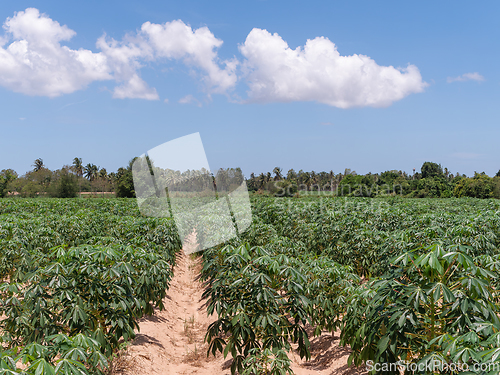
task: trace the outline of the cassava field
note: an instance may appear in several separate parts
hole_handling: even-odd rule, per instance
[[[408,360],[406,367],[387,366],[384,373],[458,373],[462,371],[498,373],[500,358],[500,279],[500,202],[496,200],[458,199],[338,198],[281,198],[253,197],[252,202],[253,224],[240,237],[200,253],[199,280],[204,283],[203,298],[212,321],[204,333],[205,352],[231,360],[228,371],[241,374],[285,374],[291,371],[291,352],[297,353],[305,362],[311,359],[311,339],[324,332],[340,333],[340,345],[351,348],[350,363],[380,373],[383,365]],[[0,275],[1,279],[0,330],[1,339],[0,374],[108,374],[117,355],[135,337],[141,318],[161,310],[173,278],[181,244],[172,219],[143,217],[133,199],[1,199],[0,204]],[[441,369],[431,368],[428,363],[441,364]]]

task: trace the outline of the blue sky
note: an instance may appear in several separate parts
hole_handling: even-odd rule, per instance
[[[0,33],[0,74],[1,130],[0,169],[13,168],[20,174],[28,171],[36,158],[42,158],[49,169],[59,168],[77,157],[113,172],[133,158],[162,143],[195,132],[200,132],[211,168],[240,166],[246,175],[268,171],[277,166],[285,169],[343,172],[346,167],[363,174],[395,169],[410,172],[426,161],[438,162],[451,171],[471,175],[476,171],[494,175],[500,168],[498,153],[500,81],[498,70],[500,31],[498,25],[500,3],[492,1],[477,3],[458,1],[431,2],[373,1],[216,1],[218,2],[111,1],[1,1],[0,20],[5,26]]]

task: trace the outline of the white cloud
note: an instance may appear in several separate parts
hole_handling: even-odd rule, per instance
[[[26,120],[26,118],[22,117],[18,119],[22,121]]]
[[[180,20],[158,24],[145,22],[140,29],[117,40],[104,35],[97,40],[98,53],[83,49],[73,50],[61,44],[75,36],[76,32],[32,8],[28,8],[7,19],[4,24],[5,35],[0,37],[0,86],[25,94],[54,97],[83,89],[93,81],[114,80],[117,84],[113,91],[113,98],[137,98],[149,100],[159,100],[158,92],[141,78],[141,69],[154,63],[162,64],[172,60],[180,61],[189,67],[194,75],[199,77],[208,96],[214,93],[227,94],[236,86],[238,79],[237,71],[240,64],[237,59],[221,60],[218,55],[218,49],[224,44],[206,27],[194,29]],[[419,71],[413,64],[401,69],[377,65],[370,57],[362,55],[340,56],[334,43],[322,36],[308,41],[305,46],[292,50],[278,34],[271,34],[265,30],[253,29],[239,48],[245,59],[241,67],[243,75],[249,86],[249,101],[267,102],[315,101],[342,108],[361,106],[383,107],[412,93],[422,92],[427,85],[422,79]],[[201,105],[200,101],[188,95],[178,102]],[[474,79],[475,73],[469,73],[468,79]],[[169,74],[170,70],[162,67],[161,71]]]
[[[156,24],[148,22],[144,23],[135,35],[126,35],[121,42],[113,39],[108,40],[105,35],[98,40],[97,45],[108,58],[110,64],[115,72],[115,77],[125,82],[122,86],[115,89],[114,97],[121,98],[127,97],[132,98],[159,99],[155,89],[150,89],[145,82],[140,79],[137,72],[143,65],[142,61],[180,60],[192,68],[201,71],[202,77],[207,93],[225,93],[235,85],[237,81],[236,71],[237,62],[233,60],[229,61],[223,61],[224,69],[220,67],[216,49],[222,45],[222,41],[216,38],[206,26],[195,30],[180,20],[161,24]]]
[[[70,40],[76,33],[66,26],[62,26],[34,8],[29,8],[24,11],[18,12],[11,18],[7,18],[3,26],[6,32],[0,48],[0,85],[13,91],[29,95],[37,95],[54,97],[84,88],[93,81],[111,79],[110,71],[106,62],[106,56],[101,53],[94,53],[85,49],[73,50],[60,44],[60,42]]]
[[[159,98],[155,88],[149,87],[147,83],[140,78],[138,71],[142,66],[141,61],[153,60],[153,52],[148,44],[143,41],[140,37],[128,35],[125,36],[122,41],[118,41],[106,38],[106,34],[98,39],[96,44],[99,49],[101,49],[108,59],[108,63],[114,72],[114,79],[123,83],[116,87],[113,92],[113,97],[121,99],[128,98],[135,98],[151,100],[158,100]]]
[[[139,71],[146,63],[169,60],[181,60],[195,71],[200,73],[207,93],[225,93],[236,85],[237,79],[236,72],[237,60],[219,61],[217,50],[223,42],[216,38],[206,26],[194,30],[180,20],[162,24],[144,23],[138,32],[126,35],[119,41],[103,36],[98,39],[96,45],[102,52],[96,53],[86,49],[73,50],[61,44],[76,35],[74,31],[44,15],[34,8],[28,8],[7,19],[4,24],[5,36],[0,36],[0,85],[23,94],[54,97],[76,91],[84,88],[93,81],[113,79],[119,83],[112,93],[114,98],[138,98],[157,101],[159,97],[155,88],[150,87],[140,76]]]
[[[206,27],[202,27],[195,30],[180,20],[160,24],[155,24],[148,22],[144,23],[141,28],[141,33],[147,40],[149,44],[153,49],[156,57],[161,58],[183,60],[185,64],[199,69],[204,73],[203,80],[209,93],[223,93],[235,86],[237,79],[235,71],[237,66],[237,60],[226,60],[222,62],[224,68],[219,67],[219,61],[216,49],[220,47],[223,42],[215,37],[211,31]]]
[[[164,101],[164,103],[168,104],[169,103],[169,99],[167,97]]]
[[[403,69],[378,65],[370,57],[362,55],[341,56],[337,50],[335,44],[325,37],[318,37],[312,40],[308,40],[305,46],[292,50],[278,34],[271,34],[266,30],[254,28],[239,49],[246,59],[242,66],[250,87],[249,96],[250,101],[267,102],[315,101],[341,108],[364,106],[382,107],[388,106],[410,94],[422,92],[427,85],[423,80],[417,67],[412,64]]]
[[[460,76],[456,77],[448,77],[447,80],[448,83],[457,82],[469,81],[470,80],[481,82],[485,80],[483,76],[476,72],[472,72],[474,73],[466,73]]]
[[[178,102],[181,104],[195,104],[200,107],[202,106],[201,102],[192,95],[190,94],[188,94],[180,99]]]
[[[159,100],[159,96],[155,88],[150,88],[137,74],[133,74],[125,83],[115,88],[113,94],[113,98],[117,98],[121,99],[128,98],[132,98],[152,100]]]

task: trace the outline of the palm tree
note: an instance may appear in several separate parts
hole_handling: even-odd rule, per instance
[[[97,178],[99,169],[96,165],[89,163],[84,167],[84,172],[85,176],[91,183]]]
[[[79,182],[80,198],[81,196],[81,179],[83,175],[83,168],[82,159],[80,158],[75,157],[73,161],[73,167],[72,165],[73,170],[76,174],[78,178]]]
[[[99,173],[99,177],[102,178],[106,178],[107,176],[107,172],[105,168],[101,168],[103,169],[100,169]]]
[[[90,181],[94,181],[97,176],[99,168],[95,165],[90,163],[88,163],[84,168],[85,177]]]
[[[92,169],[93,171],[92,164],[88,163],[84,168],[84,173],[86,178],[90,181],[92,180],[93,174]]]
[[[316,184],[317,182],[317,176],[314,170],[310,172],[310,179],[313,184]]]
[[[250,175],[250,178],[247,184],[249,189],[250,190],[254,190],[252,189],[256,187],[256,180],[255,173],[252,172]]]
[[[266,181],[266,176],[262,173],[261,173],[258,178],[259,184],[259,189],[264,189],[264,188]]]
[[[104,197],[104,186],[107,180],[108,175],[106,170],[105,168],[101,168],[98,174],[100,180],[102,184],[101,187],[102,197]]]
[[[34,169],[35,172],[39,171],[45,167],[42,159],[40,158],[39,158],[35,160],[33,165]]]
[[[73,170],[79,178],[83,176],[83,168],[82,159],[80,158],[75,157],[73,161]]]
[[[276,167],[273,169],[273,173],[275,174],[274,180],[277,181],[281,180],[282,178],[282,169],[278,167]]]

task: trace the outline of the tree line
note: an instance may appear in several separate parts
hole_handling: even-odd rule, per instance
[[[278,196],[299,196],[305,193],[326,193],[337,196],[347,196],[370,197],[396,195],[413,198],[438,198],[461,197],[492,198],[500,198],[500,170],[494,177],[490,177],[483,172],[479,173],[475,172],[472,178],[458,172],[454,174],[439,164],[432,162],[424,162],[420,171],[409,174],[400,170],[392,170],[374,174],[370,173],[363,175],[347,169],[342,173],[326,172],[309,172],[291,169],[285,174],[281,168],[275,167],[272,172],[262,173],[258,175],[252,173],[247,181],[248,189],[257,193]]]
[[[89,193],[95,195],[100,194],[105,197],[106,193],[116,194],[119,197],[132,196],[127,189],[123,189],[124,181],[124,177],[128,172],[131,167],[131,163],[127,168],[119,168],[117,172],[108,173],[106,169],[91,163],[84,165],[81,158],[75,157],[71,165],[65,165],[61,168],[53,171],[47,168],[44,163],[42,158],[36,159],[32,165],[33,169],[20,176],[13,169],[5,169],[0,172],[0,197],[10,196],[33,197],[44,196],[65,198],[76,197],[79,195]]]
[[[220,192],[235,190],[244,180],[241,168],[234,168],[220,169],[214,174],[204,170],[188,170],[183,172],[158,168],[148,159],[140,160],[136,157],[129,161],[127,167],[121,167],[115,172],[108,173],[106,169],[91,163],[84,165],[81,158],[75,157],[71,165],[65,165],[60,169],[52,171],[47,168],[41,158],[36,159],[32,165],[33,169],[20,176],[13,169],[5,169],[0,172],[0,197],[10,196],[29,197],[35,197],[44,196],[48,197],[69,198],[88,193],[94,196],[106,197],[111,194],[117,197],[126,198],[132,198],[136,197],[133,175],[134,162],[139,161],[135,165],[135,172],[139,174],[138,188],[144,193],[149,189],[167,185],[171,191],[188,192],[212,191],[216,190]],[[141,174],[149,174],[154,172],[156,180],[155,186],[143,186],[148,179],[140,179]]]
[[[500,171],[493,177],[476,172],[472,178],[458,172],[454,174],[439,164],[432,162],[424,162],[420,172],[409,174],[403,171],[392,170],[374,174],[370,173],[363,175],[346,168],[343,173],[306,171],[291,169],[285,174],[281,168],[275,167],[272,172],[256,174],[252,172],[247,181],[248,190],[259,194],[279,196],[297,196],[313,192],[341,196],[352,196],[371,197],[396,195],[413,198],[442,198],[457,197],[500,198]],[[41,158],[34,160],[33,169],[20,176],[12,169],[0,170],[0,197],[10,196],[30,197],[45,196],[66,198],[86,194],[105,196],[111,194],[117,197],[135,197],[132,167],[136,158],[131,159],[126,167],[121,167],[115,172],[108,173],[106,169],[91,163],[84,165],[81,158],[75,157],[72,163],[54,171],[48,169]],[[213,176],[214,188],[232,190],[242,182],[243,176],[239,168],[220,169]],[[192,175],[194,171],[173,171],[164,179],[183,179],[188,175]],[[197,176],[191,183],[195,186],[200,185],[201,177]],[[183,189],[187,186],[183,181]]]

